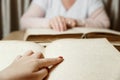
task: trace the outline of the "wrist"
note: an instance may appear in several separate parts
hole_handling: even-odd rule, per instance
[[[3,71],[0,71],[0,80],[8,80],[6,76],[4,75]]]
[[[8,72],[7,74],[5,70],[2,71],[0,71],[0,80],[13,80],[11,76],[9,74],[8,76]]]
[[[85,25],[85,20],[77,20],[77,26],[81,26],[84,27]]]

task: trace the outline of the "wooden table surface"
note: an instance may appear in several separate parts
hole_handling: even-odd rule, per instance
[[[24,34],[26,32],[22,31],[15,31],[13,32],[12,32],[7,36],[2,39],[3,40],[23,40]]]

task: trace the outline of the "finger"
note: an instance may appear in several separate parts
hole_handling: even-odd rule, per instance
[[[67,26],[67,27],[71,28],[71,20],[67,18],[66,20]]]
[[[38,60],[39,66],[39,68],[48,67],[52,65],[55,65],[63,61],[63,58],[50,58],[46,59],[40,59]]]
[[[57,27],[55,23],[52,23],[51,25],[53,30],[57,31]]]
[[[43,80],[48,74],[48,70],[45,68],[44,68],[40,70],[39,71],[34,73],[35,76],[36,74],[39,78],[39,80]]]
[[[58,17],[57,19],[59,24],[59,29],[58,27],[59,31],[64,31],[64,26],[62,20],[63,18],[62,17]]]
[[[52,18],[50,21],[49,19],[49,26],[52,30],[52,24],[51,26],[52,22]]]
[[[53,29],[54,25],[53,26],[53,21],[50,21],[50,28]]]
[[[31,50],[27,51],[23,56],[31,56],[33,53],[33,51]]]
[[[57,23],[56,18],[54,18],[51,22],[52,29],[57,31],[58,24]]]
[[[67,25],[64,17],[62,20],[63,25],[63,29],[64,31],[67,30]]]
[[[75,27],[74,26],[74,22],[72,20],[71,22],[71,28]]]
[[[60,26],[59,21],[57,16],[54,21],[55,25],[55,29],[56,31],[60,31]]]
[[[54,30],[58,30],[56,28],[57,22],[56,24],[56,20],[57,19],[53,18],[51,19],[49,25],[50,23],[50,28]]]
[[[32,55],[32,57],[37,58],[39,59],[44,58],[43,54],[40,52],[38,53],[36,53]]]
[[[72,23],[72,27],[76,27],[76,20],[73,20]]]
[[[13,62],[14,63],[18,61],[20,59],[21,59],[22,56],[20,55],[18,55]]]
[[[18,60],[23,56],[19,55],[14,59],[16,60]]]

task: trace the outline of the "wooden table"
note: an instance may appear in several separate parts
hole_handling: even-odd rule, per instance
[[[26,32],[22,31],[15,31],[11,33],[7,36],[2,39],[3,40],[23,40],[24,34]]]

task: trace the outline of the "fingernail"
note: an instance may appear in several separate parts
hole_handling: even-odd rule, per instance
[[[62,55],[61,57],[60,55],[59,58],[63,59]]]

